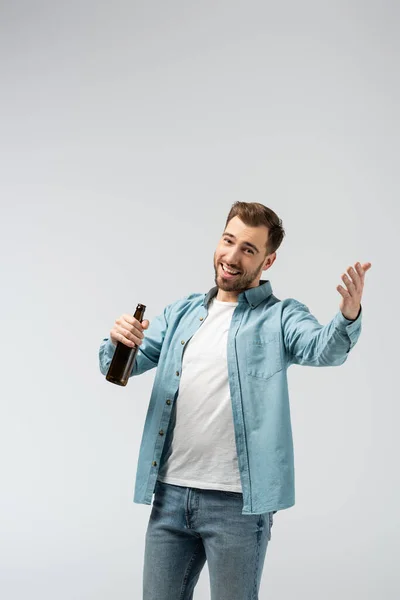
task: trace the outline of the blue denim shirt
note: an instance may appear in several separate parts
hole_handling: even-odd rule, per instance
[[[339,310],[328,324],[322,326],[304,304],[292,298],[280,300],[273,295],[270,280],[261,280],[258,287],[248,289],[240,293],[230,326],[227,348],[228,370],[236,445],[243,497],[242,514],[257,514],[289,508],[295,504],[294,458],[287,374],[288,367],[293,364],[317,367],[339,366],[347,360],[349,352],[358,340],[361,330],[361,310],[356,320],[350,322]],[[157,367],[139,452],[133,503],[151,504],[159,469],[170,446],[175,419],[175,406],[178,396],[183,354],[185,346],[207,317],[209,300],[217,294],[218,288],[214,287],[207,293],[194,293],[167,306],[161,314],[151,320],[149,328],[144,331],[144,340],[138,351],[131,375],[136,376],[150,369]],[[99,354],[101,373],[106,375],[115,348],[109,339],[105,338],[101,344]]]

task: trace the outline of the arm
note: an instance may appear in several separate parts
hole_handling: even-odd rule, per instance
[[[282,311],[282,326],[285,349],[289,355],[290,363],[308,366],[337,366],[342,364],[347,360],[348,354],[357,342],[361,332],[361,324],[362,312],[361,307],[358,317],[353,321],[348,319],[339,311],[331,321],[324,326],[319,323],[315,316],[311,314],[307,306],[295,300],[290,299]]]
[[[309,366],[338,366],[347,360],[348,354],[357,341],[361,332],[361,318],[362,314],[361,301],[364,284],[365,273],[371,267],[371,263],[356,263],[355,268],[349,267],[347,271],[351,278],[346,274],[341,275],[347,289],[340,285],[336,288],[341,296],[340,309],[333,319],[325,326],[321,325],[304,304],[292,299],[286,300],[282,311],[282,324],[284,343],[291,362]]]

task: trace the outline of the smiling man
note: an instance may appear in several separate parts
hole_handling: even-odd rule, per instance
[[[274,211],[258,203],[237,202],[232,206],[214,256],[215,285],[206,293],[194,293],[167,306],[161,315],[140,323],[128,314],[120,316],[100,347],[100,371],[106,375],[117,342],[140,347],[130,376],[136,376],[152,368],[157,368],[139,453],[134,502],[148,505],[154,499],[146,534],[143,579],[143,600],[190,600],[204,564],[208,563],[212,597],[221,600],[240,600],[258,597],[263,567],[275,513],[295,504],[294,459],[287,375],[288,368],[293,364],[318,367],[339,366],[346,361],[361,332],[361,302],[365,273],[372,263],[356,264],[341,276],[345,286],[336,286],[341,298],[338,311],[327,325],[321,325],[304,304],[292,298],[281,300],[273,294],[270,280],[260,280],[262,272],[270,268],[285,234],[281,221]]]
[[[281,226],[277,222],[274,240],[270,239],[268,229],[266,225],[251,226],[247,225],[236,215],[228,219],[227,227],[222,236],[214,256],[215,282],[218,287],[217,299],[221,301],[236,301],[239,293],[245,290],[258,286],[262,271],[268,269],[276,259],[276,250],[284,236],[284,232]],[[274,248],[273,252],[269,251]]]

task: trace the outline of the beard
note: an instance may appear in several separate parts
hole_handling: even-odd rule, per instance
[[[241,292],[249,288],[256,278],[260,279],[261,273],[261,268],[264,263],[264,258],[258,267],[250,272],[241,272],[235,277],[233,279],[223,278],[220,272],[221,266],[220,261],[216,262],[215,254],[214,259],[215,283],[219,289],[229,292]]]

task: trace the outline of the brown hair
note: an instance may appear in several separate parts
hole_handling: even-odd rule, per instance
[[[226,221],[225,228],[229,222],[233,217],[238,216],[246,225],[255,227],[263,225],[269,229],[268,240],[266,244],[266,256],[276,251],[281,244],[285,235],[285,231],[282,225],[282,221],[273,210],[259,203],[253,202],[235,202],[231,208]]]

